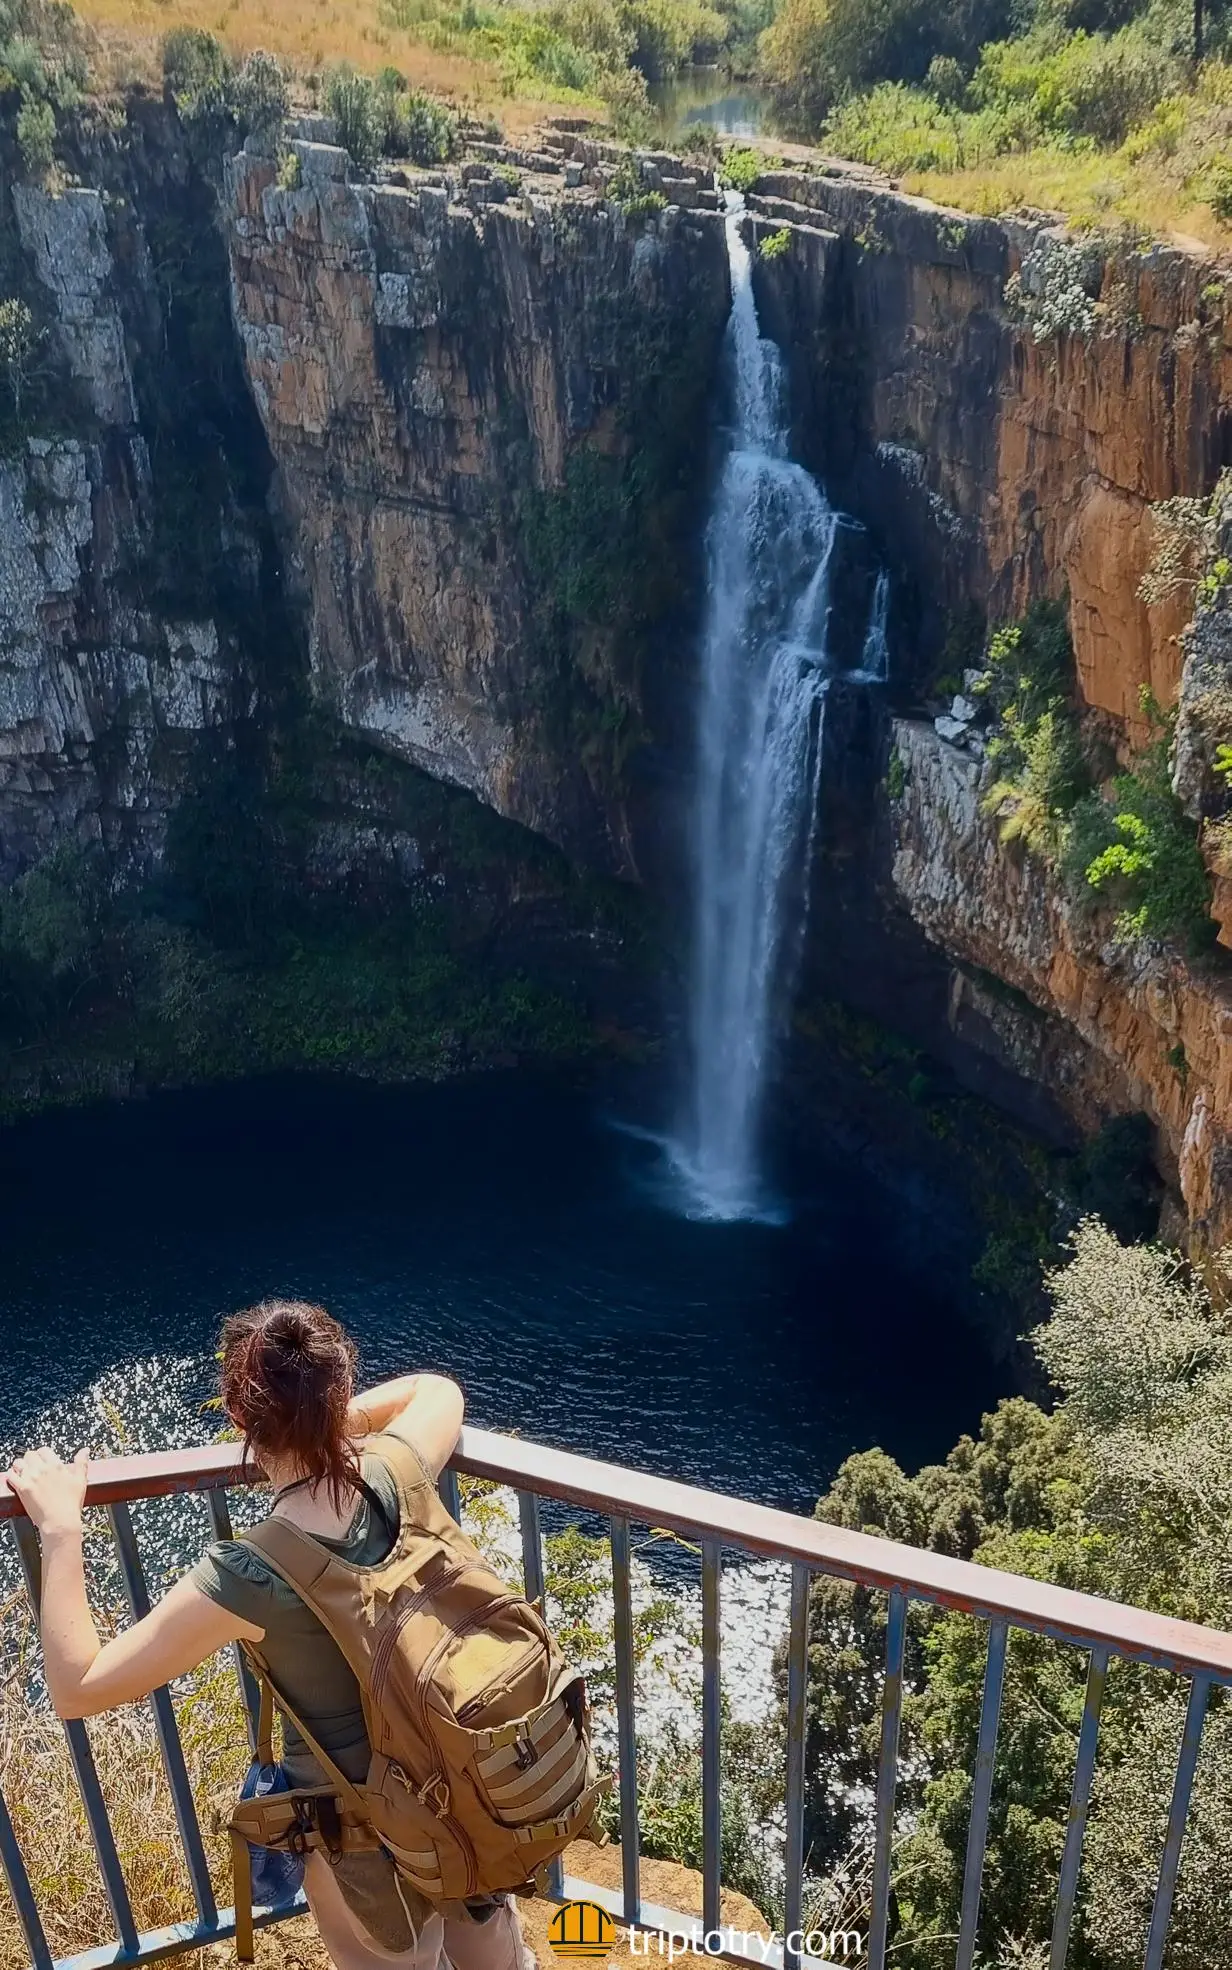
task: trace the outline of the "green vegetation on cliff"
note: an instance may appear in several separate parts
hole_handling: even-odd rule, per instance
[[[536,709],[562,743],[576,748],[595,783],[625,789],[631,755],[649,737],[647,670],[667,671],[678,659],[698,606],[702,554],[696,520],[705,494],[708,454],[697,433],[706,429],[708,401],[723,324],[722,298],[716,288],[707,307],[701,295],[687,311],[618,299],[612,303],[608,327],[616,443],[576,445],[567,458],[562,484],[540,489],[529,483],[515,496],[514,510],[536,634]],[[626,218],[635,226],[643,215],[632,174],[624,182]]]
[[[1113,772],[1114,761],[1102,737],[1084,732],[1071,645],[1062,604],[1036,604],[1021,622],[996,629],[989,641],[983,670],[972,689],[994,719],[986,750],[997,772],[984,797],[985,810],[997,818],[1000,838],[1009,847],[1020,844],[1041,862],[1056,868],[1072,899],[1085,909],[1112,906],[1115,934],[1125,942],[1150,937],[1176,943],[1192,956],[1211,949],[1215,928],[1210,917],[1211,882],[1198,847],[1198,828],[1186,813],[1171,784],[1177,714],[1163,712],[1146,690],[1140,704],[1151,734],[1125,771]]]
[[[203,749],[197,785],[172,816],[164,866],[140,887],[115,890],[99,852],[62,844],[0,896],[0,1037],[6,1062],[0,1113],[147,1084],[176,1084],[304,1066],[346,1068],[395,1078],[446,1073],[520,1058],[580,1056],[596,1043],[570,975],[543,971],[543,936],[523,938],[518,926],[526,910],[556,923],[562,943],[572,925],[608,922],[602,889],[575,876],[558,852],[461,793],[350,741],[318,720],[306,720],[269,762]]]

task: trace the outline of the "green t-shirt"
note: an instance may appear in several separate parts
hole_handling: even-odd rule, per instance
[[[265,1630],[261,1651],[274,1682],[347,1776],[360,1782],[366,1775],[370,1755],[358,1683],[338,1646],[318,1619],[254,1548],[243,1540],[214,1541],[188,1576],[210,1600]],[[393,1544],[386,1524],[361,1493],[349,1529],[342,1540],[320,1539],[320,1544],[352,1564],[372,1567],[387,1558]],[[363,1478],[384,1506],[396,1536],[400,1515],[397,1483],[387,1462],[371,1451],[363,1459]],[[290,1720],[284,1718],[284,1755],[289,1765],[302,1771],[312,1756]]]

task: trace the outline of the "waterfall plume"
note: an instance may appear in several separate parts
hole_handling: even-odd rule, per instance
[[[732,382],[733,428],[707,533],[708,603],[703,642],[693,839],[695,896],[689,1030],[691,1054],[687,1105],[670,1150],[690,1214],[721,1220],[760,1217],[769,1207],[761,1173],[760,1136],[767,1079],[793,980],[807,906],[808,868],[817,822],[824,705],[832,669],[828,647],[831,572],[840,517],[809,472],[790,459],[782,358],[776,344],[761,335],[753,292],[751,259],[742,234],[743,199],[729,192],[726,229],[733,295],[726,344]],[[884,675],[886,579],[878,579],[860,670]]]

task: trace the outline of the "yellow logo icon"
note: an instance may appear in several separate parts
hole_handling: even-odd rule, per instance
[[[553,1953],[558,1959],[605,1958],[616,1939],[616,1925],[612,1917],[599,1905],[590,1901],[573,1901],[563,1905],[552,1918],[548,1928],[548,1942]]]

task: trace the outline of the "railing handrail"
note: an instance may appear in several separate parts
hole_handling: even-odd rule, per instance
[[[733,1545],[770,1558],[796,1562],[874,1589],[903,1593],[987,1620],[999,1619],[1085,1647],[1098,1644],[1157,1667],[1232,1683],[1232,1633],[1226,1632],[729,1496],[515,1437],[466,1426],[450,1468],[609,1515]],[[105,1505],[260,1481],[259,1467],[244,1462],[240,1444],[226,1442],[205,1447],[91,1461],[86,1503]],[[20,1503],[0,1479],[0,1520],[23,1516]]]

